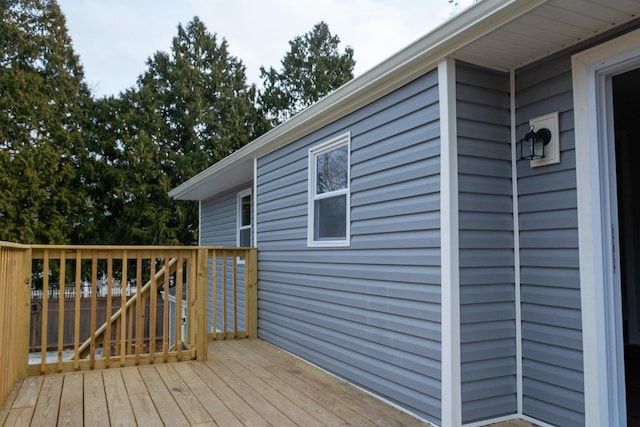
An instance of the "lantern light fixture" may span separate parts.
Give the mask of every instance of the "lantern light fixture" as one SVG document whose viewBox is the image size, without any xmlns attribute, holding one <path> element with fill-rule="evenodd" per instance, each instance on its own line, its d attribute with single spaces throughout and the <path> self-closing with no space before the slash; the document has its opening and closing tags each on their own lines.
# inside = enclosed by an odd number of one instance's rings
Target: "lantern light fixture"
<svg viewBox="0 0 640 427">
<path fill-rule="evenodd" d="M 548 145 L 551 138 L 551 131 L 546 128 L 542 128 L 535 132 L 535 128 L 532 124 L 529 131 L 519 143 L 519 158 L 522 160 L 533 160 L 545 158 L 544 151 L 544 146 Z"/>
</svg>

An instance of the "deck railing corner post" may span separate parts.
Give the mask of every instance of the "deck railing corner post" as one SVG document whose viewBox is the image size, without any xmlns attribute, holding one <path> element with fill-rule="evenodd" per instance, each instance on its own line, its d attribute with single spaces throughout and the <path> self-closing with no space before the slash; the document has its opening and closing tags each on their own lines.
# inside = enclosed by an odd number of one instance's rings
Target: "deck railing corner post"
<svg viewBox="0 0 640 427">
<path fill-rule="evenodd" d="M 248 338 L 257 338 L 258 334 L 258 291 L 257 248 L 252 248 L 248 250 L 246 265 L 246 272 L 245 276 L 246 280 L 246 287 L 247 305 L 246 309 L 247 313 L 247 330 Z"/>
<path fill-rule="evenodd" d="M 196 359 L 202 361 L 207 360 L 207 323 L 208 279 L 207 275 L 208 269 L 208 249 L 200 247 L 197 251 L 197 275 L 195 291 L 196 291 Z"/>
<path fill-rule="evenodd" d="M 22 252 L 22 264 L 21 273 L 23 286 L 21 287 L 21 291 L 22 303 L 21 301 L 22 312 L 19 317 L 22 324 L 20 334 L 20 359 L 18 377 L 23 379 L 27 376 L 29 365 L 29 340 L 31 313 L 30 307 L 31 301 L 32 259 L 32 249 L 29 247 Z"/>
</svg>

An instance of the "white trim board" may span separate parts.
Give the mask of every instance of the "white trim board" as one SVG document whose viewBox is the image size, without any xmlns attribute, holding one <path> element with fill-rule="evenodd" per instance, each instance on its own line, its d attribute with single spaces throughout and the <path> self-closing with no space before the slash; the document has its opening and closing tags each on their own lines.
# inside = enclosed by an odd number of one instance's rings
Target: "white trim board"
<svg viewBox="0 0 640 427">
<path fill-rule="evenodd" d="M 558 427 L 552 425 L 530 417 L 516 414 L 517 415 L 510 415 L 488 419 L 483 420 L 462 425 L 465 427 L 486 427 L 498 423 L 510 423 L 511 421 L 524 420 L 529 422 L 533 424 L 538 427 Z M 520 425 L 522 424 L 515 424 L 514 422 L 514 426 Z"/>
<path fill-rule="evenodd" d="M 198 245 L 202 247 L 202 200 L 198 200 Z"/>
<path fill-rule="evenodd" d="M 515 99 L 516 95 L 515 78 L 515 73 L 513 69 L 509 76 L 510 81 L 511 139 L 512 184 L 513 233 L 514 245 L 514 282 L 516 345 L 516 370 L 517 414 L 521 416 L 523 412 L 523 380 L 522 357 L 522 326 L 521 303 L 521 281 L 520 238 L 519 211 L 518 190 L 517 157 L 516 108 Z"/>
<path fill-rule="evenodd" d="M 612 253 L 617 237 L 615 230 L 617 221 L 613 213 L 615 198 L 610 184 L 615 180 L 610 169 L 609 121 L 607 117 L 607 85 L 612 75 L 640 66 L 640 29 L 572 56 L 574 97 L 578 221 L 578 233 L 580 252 L 580 275 L 585 393 L 585 418 L 587 426 L 616 425 L 626 425 L 624 389 L 621 315 L 615 306 L 619 301 L 620 288 L 616 284 L 614 260 Z"/>
<path fill-rule="evenodd" d="M 460 426 L 462 422 L 461 381 L 460 317 L 459 242 L 457 129 L 455 60 L 448 59 L 438 64 L 441 142 L 440 172 L 441 186 L 440 200 L 441 236 L 441 338 L 442 354 L 441 363 L 442 375 L 441 426 Z"/>
<path fill-rule="evenodd" d="M 254 156 L 253 163 L 253 187 L 252 201 L 253 205 L 252 208 L 253 242 L 253 246 L 257 248 L 258 246 L 257 219 L 258 219 L 257 212 L 257 201 L 258 187 L 257 183 L 258 171 L 258 158 Z"/>
</svg>

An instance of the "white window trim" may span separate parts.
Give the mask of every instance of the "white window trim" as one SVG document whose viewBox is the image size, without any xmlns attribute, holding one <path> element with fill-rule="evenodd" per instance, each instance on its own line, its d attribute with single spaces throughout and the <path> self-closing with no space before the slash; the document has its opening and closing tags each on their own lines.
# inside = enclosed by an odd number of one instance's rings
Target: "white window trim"
<svg viewBox="0 0 640 427">
<path fill-rule="evenodd" d="M 351 133 L 347 132 L 309 149 L 308 156 L 308 208 L 307 247 L 346 247 L 350 246 L 350 230 L 351 226 L 350 215 L 351 177 Z M 342 194 L 346 194 L 346 231 L 344 239 L 327 240 L 317 241 L 314 240 L 314 232 L 315 216 L 314 201 L 326 197 L 331 197 Z M 315 156 L 324 153 L 344 145 L 347 147 L 347 189 L 336 191 L 316 197 L 314 197 L 316 183 Z"/>
<path fill-rule="evenodd" d="M 616 233 L 612 228 L 618 224 L 611 210 L 615 208 L 615 195 L 611 186 L 611 160 L 610 145 L 606 142 L 609 137 L 607 110 L 605 100 L 611 75 L 640 66 L 640 29 L 572 56 L 574 99 L 579 252 L 584 369 L 585 417 L 587 426 L 622 425 L 626 417 L 624 391 L 623 355 L 621 349 L 621 323 L 620 314 L 616 307 L 619 302 L 619 284 L 612 254 L 613 246 L 618 244 Z"/>
<path fill-rule="evenodd" d="M 253 233 L 254 217 L 253 212 L 254 208 L 253 199 L 253 192 L 251 188 L 250 188 L 237 193 L 236 208 L 236 220 L 237 224 L 236 229 L 236 246 L 240 247 L 240 231 L 245 229 L 249 229 L 253 239 Z M 251 217 L 251 223 L 247 226 L 241 226 L 242 208 L 242 199 L 248 195 L 251 196 L 251 210 L 252 208 Z M 244 263 L 244 258 L 239 256 L 238 261 L 240 263 Z"/>
</svg>

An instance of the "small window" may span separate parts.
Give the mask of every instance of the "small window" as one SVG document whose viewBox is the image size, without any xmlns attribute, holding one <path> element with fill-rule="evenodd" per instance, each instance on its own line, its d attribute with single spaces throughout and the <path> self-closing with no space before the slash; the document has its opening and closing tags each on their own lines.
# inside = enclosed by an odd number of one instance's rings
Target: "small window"
<svg viewBox="0 0 640 427">
<path fill-rule="evenodd" d="M 309 150 L 309 203 L 308 242 L 309 246 L 348 246 L 350 234 L 349 226 L 350 222 L 350 135 L 346 134 Z"/>
<path fill-rule="evenodd" d="M 237 239 L 237 245 L 240 247 L 251 247 L 252 243 L 252 197 L 251 190 L 247 190 L 238 194 L 238 205 L 237 209 L 238 215 L 237 226 L 238 224 Z"/>
</svg>

